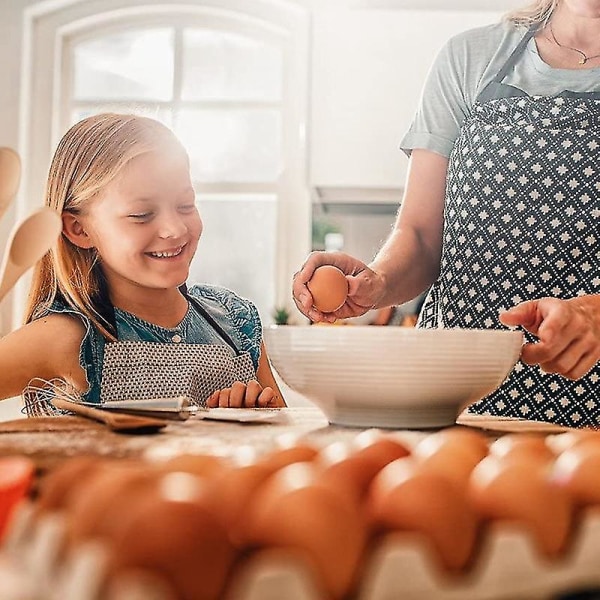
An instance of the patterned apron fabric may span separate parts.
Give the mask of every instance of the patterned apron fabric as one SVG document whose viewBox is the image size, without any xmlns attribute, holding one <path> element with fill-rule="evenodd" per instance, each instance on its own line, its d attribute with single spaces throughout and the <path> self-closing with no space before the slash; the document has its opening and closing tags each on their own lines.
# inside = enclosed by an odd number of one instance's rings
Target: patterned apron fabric
<svg viewBox="0 0 600 600">
<path fill-rule="evenodd" d="M 215 390 L 229 387 L 236 381 L 246 382 L 257 377 L 250 354 L 239 350 L 234 342 L 198 300 L 184 292 L 188 300 L 226 343 L 222 345 L 208 344 L 163 343 L 140 341 L 119 341 L 106 344 L 104 354 L 100 397 L 102 402 L 112 401 L 178 397 L 184 395 L 200 406 L 205 406 L 208 398 Z"/>
<path fill-rule="evenodd" d="M 544 297 L 569 298 L 600 292 L 600 94 L 565 92 L 554 97 L 530 96 L 502 81 L 533 34 L 533 30 L 528 33 L 493 81 L 478 99 L 464 123 L 449 160 L 440 276 L 432 287 L 424 304 L 419 323 L 423 327 L 503 328 L 498 319 L 499 312 L 523 301 Z M 572 381 L 519 362 L 501 388 L 469 407 L 470 412 L 551 422 L 571 427 L 598 426 L 600 422 L 600 402 L 598 396 L 600 369 L 597 364 L 583 379 Z M 534 337 L 526 333 L 527 342 L 535 341 Z"/>
<path fill-rule="evenodd" d="M 242 353 L 236 356 L 232 349 L 225 345 L 177 344 L 167 344 L 152 342 L 124 341 L 110 343 L 105 346 L 101 392 L 101 401 L 136 400 L 175 397 L 185 395 L 200 406 L 205 406 L 207 398 L 216 390 L 229 387 L 236 381 L 247 382 L 256 377 L 250 353 Z"/>
</svg>

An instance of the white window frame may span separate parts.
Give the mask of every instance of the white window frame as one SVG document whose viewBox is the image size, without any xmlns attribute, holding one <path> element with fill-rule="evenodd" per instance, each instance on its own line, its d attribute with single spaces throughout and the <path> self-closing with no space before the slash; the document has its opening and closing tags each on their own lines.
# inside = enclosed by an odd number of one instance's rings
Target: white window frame
<svg viewBox="0 0 600 600">
<path fill-rule="evenodd" d="M 101 30 L 103 35 L 125 21 L 140 26 L 154 26 L 169 17 L 166 24 L 170 25 L 177 21 L 189 25 L 203 22 L 221 26 L 234 26 L 234 31 L 251 33 L 254 38 L 260 31 L 279 40 L 285 50 L 283 99 L 282 170 L 277 184 L 265 186 L 278 195 L 276 289 L 275 305 L 290 305 L 291 278 L 310 250 L 310 230 L 311 206 L 307 172 L 307 135 L 310 18 L 307 9 L 290 0 L 189 0 L 170 4 L 156 0 L 47 0 L 25 10 L 21 102 L 18 149 L 24 159 L 22 187 L 17 206 L 17 218 L 21 218 L 43 202 L 46 176 L 52 152 L 68 124 L 68 99 L 64 94 L 70 75 L 65 69 L 65 53 L 71 40 L 79 40 Z M 12 323 L 14 328 L 22 322 L 23 308 L 29 283 L 25 279 L 17 287 L 12 306 Z M 197 191 L 239 192 L 237 185 L 200 185 Z"/>
</svg>

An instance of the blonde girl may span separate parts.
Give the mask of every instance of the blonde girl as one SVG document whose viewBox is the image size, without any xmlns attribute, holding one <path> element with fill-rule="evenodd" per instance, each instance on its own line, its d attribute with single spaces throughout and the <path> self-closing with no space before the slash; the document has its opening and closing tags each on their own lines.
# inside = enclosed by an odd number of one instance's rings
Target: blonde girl
<svg viewBox="0 0 600 600">
<path fill-rule="evenodd" d="M 65 380 L 87 402 L 187 395 L 199 404 L 214 406 L 280 406 L 284 404 L 268 363 L 256 306 L 229 290 L 206 284 L 186 287 L 189 270 L 203 227 L 195 202 L 187 154 L 171 131 L 155 120 L 134 115 L 102 114 L 84 119 L 69 129 L 58 145 L 49 172 L 45 203 L 62 215 L 63 231 L 56 248 L 45 256 L 35 270 L 26 313 L 26 325 L 0 340 L 0 399 L 18 395 L 33 378 Z"/>
</svg>

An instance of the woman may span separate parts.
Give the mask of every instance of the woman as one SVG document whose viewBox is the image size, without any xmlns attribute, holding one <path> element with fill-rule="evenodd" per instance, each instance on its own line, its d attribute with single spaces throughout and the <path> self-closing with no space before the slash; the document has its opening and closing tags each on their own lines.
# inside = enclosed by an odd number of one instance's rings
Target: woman
<svg viewBox="0 0 600 600">
<path fill-rule="evenodd" d="M 471 412 L 547 421 L 569 426 L 597 426 L 600 421 L 600 404 L 596 391 L 600 376 L 600 249 L 600 167 L 600 0 L 541 0 L 508 16 L 505 22 L 469 31 L 452 38 L 440 53 L 429 76 L 416 117 L 401 146 L 411 156 L 405 195 L 393 232 L 369 267 L 345 254 L 313 253 L 294 278 L 294 298 L 300 310 L 315 322 L 359 315 L 370 309 L 404 302 L 431 287 L 420 316 L 421 327 L 465 327 L 476 328 L 523 327 L 528 338 L 521 359 L 507 381 L 494 393 L 469 408 Z M 315 310 L 306 285 L 316 267 L 325 263 L 338 265 L 348 276 L 350 292 L 345 306 L 327 316 Z"/>
</svg>

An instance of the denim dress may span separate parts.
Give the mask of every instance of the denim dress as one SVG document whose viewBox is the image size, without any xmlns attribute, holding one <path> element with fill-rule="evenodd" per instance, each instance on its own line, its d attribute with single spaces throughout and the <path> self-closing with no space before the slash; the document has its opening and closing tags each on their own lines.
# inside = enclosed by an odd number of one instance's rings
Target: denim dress
<svg viewBox="0 0 600 600">
<path fill-rule="evenodd" d="M 85 315 L 61 302 L 55 302 L 46 313 L 72 314 L 83 321 L 86 331 L 80 349 L 79 361 L 86 374 L 89 387 L 81 396 L 82 401 L 97 403 L 109 401 L 175 397 L 185 395 L 198 405 L 205 405 L 208 396 L 216 390 L 228 387 L 235 381 L 246 382 L 256 377 L 262 338 L 262 328 L 258 312 L 253 303 L 224 288 L 203 284 L 187 289 L 188 310 L 181 322 L 175 328 L 165 328 L 143 320 L 128 312 L 115 308 L 114 313 L 118 341 L 108 342 Z"/>
</svg>

